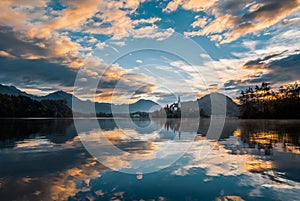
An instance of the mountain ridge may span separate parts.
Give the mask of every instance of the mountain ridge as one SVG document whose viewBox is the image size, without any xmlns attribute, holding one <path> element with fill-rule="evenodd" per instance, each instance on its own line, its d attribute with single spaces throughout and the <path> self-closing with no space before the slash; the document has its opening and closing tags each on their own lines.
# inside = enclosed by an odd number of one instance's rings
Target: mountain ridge
<svg viewBox="0 0 300 201">
<path fill-rule="evenodd" d="M 45 100 L 59 100 L 63 99 L 67 101 L 67 106 L 73 110 L 73 112 L 83 113 L 84 114 L 91 110 L 92 107 L 95 107 L 95 111 L 98 113 L 110 113 L 115 112 L 119 113 L 138 112 L 152 112 L 161 109 L 161 106 L 157 103 L 151 100 L 144 99 L 140 99 L 134 103 L 130 104 L 121 104 L 119 105 L 111 103 L 99 102 L 92 102 L 88 100 L 82 100 L 71 94 L 61 90 L 56 91 L 48 94 L 44 96 L 38 96 L 26 93 L 20 90 L 14 86 L 8 86 L 0 84 L 0 94 L 14 95 L 17 96 L 19 95 L 26 96 L 34 100 L 40 101 Z M 204 96 L 193 101 L 182 102 L 181 104 L 183 108 L 193 108 L 198 107 L 203 109 L 209 115 L 211 115 L 211 97 L 215 95 L 215 106 L 219 106 L 224 103 L 218 101 L 226 101 L 226 115 L 228 116 L 239 117 L 239 109 L 237 104 L 229 97 L 223 94 L 219 93 L 212 93 Z M 72 108 L 72 104 L 76 104 L 77 106 Z M 227 97 L 224 99 L 222 98 Z"/>
<path fill-rule="evenodd" d="M 0 94 L 12 95 L 16 96 L 20 95 L 28 97 L 34 100 L 40 101 L 45 100 L 56 100 L 65 99 L 69 108 L 72 108 L 72 103 L 76 103 L 76 112 L 81 113 L 87 113 L 91 107 L 95 107 L 95 111 L 98 113 L 112 113 L 111 107 L 120 113 L 125 113 L 129 110 L 131 112 L 151 112 L 155 108 L 160 107 L 159 104 L 151 100 L 141 99 L 131 104 L 125 104 L 117 105 L 112 103 L 98 102 L 92 102 L 88 100 L 82 100 L 71 94 L 61 90 L 56 91 L 48 94 L 44 96 L 38 96 L 26 93 L 20 90 L 14 86 L 9 86 L 0 84 Z"/>
</svg>

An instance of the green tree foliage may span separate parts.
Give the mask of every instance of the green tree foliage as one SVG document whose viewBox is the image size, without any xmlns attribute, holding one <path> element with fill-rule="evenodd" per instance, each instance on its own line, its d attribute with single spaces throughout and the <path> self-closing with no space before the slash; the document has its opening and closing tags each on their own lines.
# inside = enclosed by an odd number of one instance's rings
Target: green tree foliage
<svg viewBox="0 0 300 201">
<path fill-rule="evenodd" d="M 0 117 L 72 117 L 72 113 L 71 109 L 67 106 L 67 104 L 66 100 L 42 100 L 41 102 L 34 100 L 31 99 L 25 96 L 17 96 L 0 94 Z"/>
<path fill-rule="evenodd" d="M 296 83 L 283 86 L 277 91 L 271 90 L 270 83 L 263 82 L 260 86 L 256 86 L 252 89 L 251 87 L 246 90 L 241 92 L 240 96 L 238 98 L 241 104 L 240 109 L 241 118 L 300 118 L 300 86 Z"/>
</svg>

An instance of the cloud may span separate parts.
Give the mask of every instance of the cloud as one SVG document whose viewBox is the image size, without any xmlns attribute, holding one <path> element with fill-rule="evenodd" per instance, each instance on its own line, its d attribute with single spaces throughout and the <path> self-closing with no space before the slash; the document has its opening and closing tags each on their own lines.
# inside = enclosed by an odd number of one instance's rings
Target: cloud
<svg viewBox="0 0 300 201">
<path fill-rule="evenodd" d="M 247 62 L 243 65 L 244 68 L 249 69 L 260 69 L 265 67 L 266 62 L 267 62 L 271 59 L 275 57 L 277 57 L 283 55 L 286 51 L 287 53 L 286 49 L 285 51 L 277 53 L 272 53 L 268 55 L 263 58 L 259 58 L 254 60 L 251 60 Z"/>
<path fill-rule="evenodd" d="M 201 18 L 199 18 L 190 25 L 194 28 L 198 27 L 202 28 L 206 26 L 204 25 L 207 25 L 208 21 L 209 20 L 205 17 Z"/>
<path fill-rule="evenodd" d="M 97 101 L 112 101 L 118 104 L 126 102 L 130 99 L 134 101 L 139 99 L 141 95 L 146 95 L 152 93 L 152 92 L 156 85 L 146 80 L 148 80 L 146 75 L 138 74 L 134 74 L 127 70 L 122 68 L 118 65 L 114 64 L 116 65 L 112 66 L 105 71 L 102 76 L 99 83 L 98 88 L 95 99 Z"/>
<path fill-rule="evenodd" d="M 163 9 L 163 11 L 169 13 L 177 10 L 179 6 L 186 10 L 191 10 L 197 12 L 205 10 L 212 7 L 215 4 L 216 0 L 201 0 L 203 1 L 195 0 L 172 0 L 172 1 L 168 3 L 166 8 Z"/>
<path fill-rule="evenodd" d="M 290 82 L 295 80 L 299 80 L 300 70 L 299 65 L 300 67 L 300 55 L 299 53 L 297 54 L 292 54 L 285 58 L 273 61 L 266 65 L 266 68 L 269 69 L 269 72 L 265 74 L 264 73 L 261 77 L 251 80 L 255 82 L 270 81 L 274 83 L 283 82 Z"/>
<path fill-rule="evenodd" d="M 204 30 L 199 31 L 185 32 L 184 34 L 187 36 L 193 36 L 206 35 L 211 36 L 211 34 L 215 34 L 221 32 L 219 31 L 223 32 L 223 31 L 231 29 L 234 25 L 237 18 L 228 14 L 226 14 L 226 15 L 218 17 L 218 18 L 214 20 L 206 26 L 202 29 Z M 216 35 L 219 36 L 222 38 L 222 36 L 220 35 Z M 193 23 L 193 24 L 198 22 L 197 21 Z"/>
<path fill-rule="evenodd" d="M 11 53 L 9 53 L 5 51 L 0 51 L 0 57 L 4 57 L 15 58 L 15 56 L 10 54 Z"/>
<path fill-rule="evenodd" d="M 285 25 L 293 23 L 298 22 L 300 19 L 299 17 L 295 17 L 297 18 L 285 19 L 281 22 L 283 23 L 281 24 Z"/>
<path fill-rule="evenodd" d="M 150 17 L 152 18 L 144 19 L 134 20 L 133 23 L 134 25 L 145 24 L 154 24 L 156 22 L 161 21 L 161 18 L 157 17 Z"/>
<path fill-rule="evenodd" d="M 181 4 L 182 6 L 183 0 L 172 0 L 174 1 L 170 1 L 167 6 L 167 7 L 162 10 L 165 12 L 172 12 L 176 10 L 177 10 L 177 9 Z"/>
<path fill-rule="evenodd" d="M 93 16 L 98 10 L 99 5 L 103 2 L 100 1 L 87 0 L 85 1 L 65 1 L 64 4 L 68 7 L 60 12 L 60 16 L 52 20 L 45 24 L 45 27 L 52 29 L 64 29 L 75 30 L 81 25 L 89 18 Z"/>
<path fill-rule="evenodd" d="M 32 92 L 40 94 L 44 91 L 53 91 L 59 89 L 63 89 L 71 92 L 77 75 L 78 69 L 74 69 L 62 64 L 50 63 L 44 59 L 35 59 L 31 60 L 27 58 L 14 58 L 4 57 L 0 59 L 0 68 L 1 72 L 0 79 L 0 83 L 10 84 L 28 90 L 29 85 Z M 90 86 L 91 83 L 98 79 L 101 74 L 103 74 L 100 80 L 96 95 L 96 101 L 105 101 L 112 100 L 121 102 L 124 101 L 128 101 L 128 96 L 132 96 L 133 100 L 131 101 L 137 100 L 140 96 L 151 93 L 155 86 L 156 85 L 147 81 L 147 77 L 145 75 L 133 74 L 116 64 L 110 67 L 95 61 L 95 63 L 89 62 L 88 69 L 81 69 L 81 77 L 79 81 L 84 84 L 82 85 L 84 93 L 83 93 L 78 89 L 79 98 L 82 96 L 91 100 L 96 90 L 83 86 Z M 104 69 L 108 69 L 105 72 Z"/>
<path fill-rule="evenodd" d="M 15 59 L 0 59 L 0 66 L 1 71 L 0 80 L 1 83 L 10 83 L 17 86 L 22 87 L 30 86 L 34 87 L 51 85 L 54 86 L 73 86 L 76 75 L 76 71 L 65 66 L 48 62 L 44 60 L 40 59 L 35 60 Z"/>
<path fill-rule="evenodd" d="M 123 41 L 111 41 L 110 44 L 116 45 L 121 47 L 126 45 L 127 44 Z"/>
<path fill-rule="evenodd" d="M 104 49 L 104 48 L 106 45 L 107 44 L 103 42 L 99 42 L 98 44 L 97 42 L 96 48 L 99 49 Z"/>
<path fill-rule="evenodd" d="M 38 41 L 34 42 L 27 42 L 20 39 L 19 38 L 15 32 L 10 28 L 6 27 L 0 27 L 0 39 L 1 37 L 0 44 L 2 50 L 3 48 L 3 51 L 9 52 L 17 57 L 21 57 L 21 55 L 31 54 L 33 55 L 37 55 L 41 57 L 45 56 L 50 53 L 50 51 L 38 45 Z"/>
<path fill-rule="evenodd" d="M 206 36 L 221 43 L 229 43 L 243 36 L 251 33 L 257 35 L 261 31 L 272 26 L 281 21 L 290 15 L 299 10 L 300 6 L 300 2 L 297 0 L 289 0 L 285 1 L 277 0 L 266 1 L 260 0 L 256 1 L 255 3 L 249 4 L 249 1 L 244 0 L 240 1 L 231 0 L 229 1 L 219 1 L 214 4 L 212 8 L 206 9 L 206 11 L 213 19 L 208 25 L 201 29 L 195 31 L 191 31 L 185 32 L 185 35 L 190 36 Z M 276 16 L 273 14 L 276 13 Z"/>
<path fill-rule="evenodd" d="M 155 38 L 159 40 L 161 40 L 165 39 L 169 37 L 175 32 L 173 28 L 169 28 L 165 30 L 161 31 L 159 31 L 159 28 L 155 25 L 151 25 L 153 26 L 146 26 L 135 30 L 134 33 L 133 37 L 136 38 Z"/>
<path fill-rule="evenodd" d="M 244 40 L 243 42 L 243 46 L 244 46 L 250 50 L 251 51 L 255 51 L 256 47 L 256 46 L 258 43 L 258 41 L 250 40 Z"/>
<path fill-rule="evenodd" d="M 189 163 L 174 171 L 173 174 L 177 175 L 182 176 L 189 174 L 189 171 L 195 168 L 200 168 L 205 170 L 205 175 L 215 177 L 220 175 L 227 176 L 235 176 L 243 174 L 247 174 L 252 171 L 251 167 L 253 166 L 258 168 L 258 171 L 266 171 L 270 169 L 272 164 L 270 161 L 264 161 L 256 157 L 250 155 L 244 154 L 231 154 L 231 150 L 227 148 L 226 144 L 232 148 L 236 148 L 241 147 L 241 143 L 238 138 L 234 137 L 229 139 L 221 142 L 210 142 L 206 140 L 201 140 L 191 146 L 188 153 L 193 158 Z"/>
<path fill-rule="evenodd" d="M 0 27 L 0 37 L 1 39 L 0 44 L 3 51 L 9 52 L 17 58 L 30 59 L 46 59 L 50 62 L 55 63 L 62 63 L 68 65 L 69 67 L 76 68 L 83 66 L 84 62 L 84 58 L 78 53 L 81 47 L 78 43 L 74 42 L 67 36 L 61 35 L 63 36 L 57 35 L 53 36 L 50 40 L 31 39 L 27 38 L 22 35 L 20 35 L 12 29 L 7 27 Z"/>
<path fill-rule="evenodd" d="M 102 34 L 112 36 L 112 40 L 118 40 L 122 39 L 126 37 L 149 38 L 159 38 L 168 37 L 170 34 L 170 28 L 167 32 L 159 31 L 155 23 L 162 19 L 158 17 L 144 18 L 133 20 L 128 16 L 133 13 L 143 1 L 129 1 L 125 4 L 119 1 L 104 1 L 99 7 L 97 13 L 93 17 L 93 19 L 91 19 L 82 25 L 83 31 L 93 34 Z"/>
<path fill-rule="evenodd" d="M 116 1 L 107 1 L 103 0 L 95 2 L 91 0 L 85 1 L 62 1 L 62 8 L 57 9 L 51 6 L 48 1 L 28 1 L 24 2 L 12 1 L 1 1 L 0 24 L 2 28 L 7 30 L 24 45 L 39 46 L 41 51 L 27 52 L 22 55 L 26 58 L 33 59 L 41 58 L 53 60 L 66 64 L 73 68 L 84 66 L 85 62 L 83 51 L 90 55 L 91 48 L 83 47 L 80 42 L 73 40 L 71 32 L 80 32 L 83 34 L 102 34 L 111 37 L 115 40 L 133 36 L 139 38 L 145 37 L 162 39 L 167 37 L 174 32 L 170 28 L 166 31 L 160 31 L 154 23 L 158 22 L 162 18 L 155 17 L 143 19 L 145 18 L 132 20 L 129 15 L 133 13 L 144 0 Z M 100 48 L 104 45 L 93 36 L 88 42 L 94 44 L 98 43 L 97 47 Z M 120 41 L 116 41 L 115 45 L 125 45 Z M 25 48 L 18 48 L 21 50 L 27 49 Z M 6 48 L 2 50 L 8 52 Z"/>
<path fill-rule="evenodd" d="M 240 78 L 229 80 L 225 82 L 224 87 L 229 90 L 242 89 L 246 88 L 251 87 L 255 84 L 259 84 L 263 82 L 270 82 L 274 88 L 276 88 L 287 83 L 299 80 L 300 71 L 299 67 L 300 63 L 300 53 L 292 53 L 284 51 L 285 52 L 271 54 L 264 57 L 249 61 L 244 64 L 242 68 L 251 71 L 244 78 Z"/>
</svg>

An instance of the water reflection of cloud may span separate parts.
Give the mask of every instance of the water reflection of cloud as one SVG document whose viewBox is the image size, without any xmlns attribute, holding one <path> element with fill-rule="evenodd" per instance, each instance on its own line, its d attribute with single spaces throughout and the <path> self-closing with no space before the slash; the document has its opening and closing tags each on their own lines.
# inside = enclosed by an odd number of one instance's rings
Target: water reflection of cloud
<svg viewBox="0 0 300 201">
<path fill-rule="evenodd" d="M 78 137 L 68 141 L 64 144 L 56 144 L 51 142 L 47 139 L 36 137 L 38 138 L 27 139 L 17 142 L 16 147 L 12 149 L 8 149 L 3 153 L 1 155 L 1 159 L 0 191 L 2 196 L 7 200 L 67 200 L 70 196 L 74 196 L 81 191 L 90 191 L 90 186 L 91 179 L 100 177 L 102 172 L 108 169 L 107 168 L 98 163 L 96 159 L 90 157 L 83 148 Z"/>
<path fill-rule="evenodd" d="M 247 188 L 251 187 L 252 189 L 249 194 L 251 196 L 255 198 L 255 197 L 259 197 L 263 198 L 264 197 L 264 193 L 262 193 L 267 191 L 271 193 L 273 198 L 275 198 L 279 200 L 298 200 L 299 198 L 299 194 L 300 184 L 297 182 L 286 179 L 283 178 L 283 175 L 281 175 L 277 172 L 270 170 L 268 171 L 267 171 L 262 174 L 250 173 L 243 176 L 239 181 L 239 186 L 243 188 L 243 187 L 247 187 Z"/>
<path fill-rule="evenodd" d="M 227 176 L 236 176 L 248 172 L 247 166 L 247 162 L 255 160 L 252 156 L 244 154 L 231 154 L 231 150 L 226 149 L 221 143 L 223 142 L 217 143 L 205 140 L 206 141 L 199 141 L 192 146 L 187 154 L 190 156 L 190 162 L 177 170 L 173 173 L 177 175 L 184 175 L 188 174 L 188 171 L 194 168 L 198 168 L 205 169 L 207 176 L 218 176 L 222 175 Z M 202 155 L 205 154 L 202 150 L 210 150 L 210 153 L 206 155 Z M 239 140 L 235 139 L 231 139 L 231 143 L 235 144 Z"/>
<path fill-rule="evenodd" d="M 155 131 L 153 133 L 143 134 L 138 133 L 135 129 L 130 129 L 122 130 L 117 128 L 113 130 L 93 130 L 89 132 L 83 132 L 79 134 L 80 138 L 91 154 L 100 162 L 104 165 L 114 170 L 136 173 L 136 171 L 141 171 L 144 173 L 156 171 L 169 166 L 178 159 L 180 158 L 185 151 L 190 145 L 192 141 L 183 141 L 179 142 L 173 141 L 166 141 L 161 139 L 161 135 Z"/>
<path fill-rule="evenodd" d="M 179 176 L 184 176 L 192 173 L 191 170 L 197 168 L 205 170 L 205 175 L 210 177 L 204 179 L 204 182 L 208 182 L 220 176 L 233 176 L 239 178 L 240 182 L 239 185 L 253 188 L 250 193 L 250 197 L 262 197 L 262 190 L 271 189 L 277 195 L 283 199 L 288 197 L 288 200 L 293 200 L 298 199 L 298 194 L 300 187 L 300 183 L 285 178 L 285 175 L 275 171 L 274 168 L 273 161 L 269 160 L 265 157 L 260 155 L 253 155 L 250 149 L 243 146 L 243 143 L 238 136 L 233 136 L 228 139 L 221 141 L 211 150 L 210 154 L 205 157 L 201 156 L 201 150 L 206 149 L 202 147 L 205 147 L 209 148 L 213 142 L 205 140 L 205 138 L 202 138 L 193 145 L 187 154 L 189 158 L 189 162 L 181 166 L 173 171 L 172 174 Z M 228 196 L 217 198 L 217 200 L 232 200 Z M 238 200 L 243 198 L 236 197 L 237 201 Z"/>
<path fill-rule="evenodd" d="M 243 201 L 245 200 L 238 196 L 221 196 L 223 197 L 218 197 L 214 200 L 217 201 Z"/>
<path fill-rule="evenodd" d="M 35 138 L 33 139 L 26 139 L 22 141 L 16 143 L 16 147 L 14 148 L 19 149 L 27 149 L 39 147 L 42 149 L 43 148 L 47 149 L 53 147 L 55 144 L 51 142 L 47 139 L 41 138 Z"/>
<path fill-rule="evenodd" d="M 65 200 L 69 197 L 71 196 L 75 196 L 77 192 L 82 191 L 88 191 L 90 190 L 89 186 L 91 179 L 95 178 L 100 176 L 101 172 L 101 169 L 98 169 L 97 166 L 95 159 L 90 159 L 86 161 L 87 163 L 82 165 L 78 167 L 73 167 L 64 171 L 60 173 L 59 174 L 59 175 L 55 177 L 54 181 L 53 178 L 49 181 L 48 180 L 49 185 L 48 187 L 49 191 L 49 195 L 51 195 L 51 200 Z M 48 175 L 51 177 L 54 175 Z"/>
<path fill-rule="evenodd" d="M 47 171 L 48 173 L 41 176 L 31 173 L 31 176 L 19 177 L 7 177 L 1 178 L 1 182 L 0 189 L 1 192 L 11 192 L 12 189 L 18 189 L 17 194 L 11 194 L 8 196 L 14 200 L 66 200 L 70 197 L 75 196 L 78 192 L 83 191 L 89 191 L 91 190 L 89 186 L 92 178 L 96 178 L 101 176 L 101 172 L 105 171 L 107 169 L 98 163 L 92 158 L 88 158 L 80 162 L 83 164 L 70 164 L 70 167 L 58 172 L 54 172 L 50 170 Z"/>
</svg>

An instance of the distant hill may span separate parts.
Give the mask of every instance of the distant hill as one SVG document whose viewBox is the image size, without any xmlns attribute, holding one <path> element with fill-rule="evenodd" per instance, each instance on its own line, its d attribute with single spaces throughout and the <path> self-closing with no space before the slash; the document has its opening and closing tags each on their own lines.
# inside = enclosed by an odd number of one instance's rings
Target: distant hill
<svg viewBox="0 0 300 201">
<path fill-rule="evenodd" d="M 20 96 L 18 95 L 29 97 L 33 99 L 35 98 L 35 96 L 22 91 L 18 89 L 14 86 L 8 86 L 0 84 L 0 94 L 4 94 L 9 95 Z"/>
<path fill-rule="evenodd" d="M 125 113 L 129 110 L 131 112 L 151 112 L 161 107 L 156 103 L 154 101 L 142 99 L 132 104 L 123 104 L 119 105 L 108 103 L 100 103 L 98 102 L 94 103 L 90 101 L 85 101 L 81 100 L 75 96 L 66 92 L 62 91 L 57 91 L 44 96 L 37 96 L 29 94 L 20 90 L 13 86 L 6 86 L 0 84 L 0 94 L 5 94 L 9 95 L 20 96 L 19 95 L 28 97 L 34 100 L 40 101 L 45 100 L 66 100 L 68 108 L 72 108 L 72 98 L 77 107 L 75 112 L 82 113 L 88 113 L 91 107 L 95 107 L 95 111 L 98 113 L 111 113 L 113 108 L 119 113 Z"/>
<path fill-rule="evenodd" d="M 198 102 L 199 108 L 203 108 L 210 116 L 211 114 L 211 97 L 214 96 L 214 98 L 216 106 L 216 110 L 220 110 L 220 111 L 222 110 L 217 107 L 220 107 L 223 103 L 219 102 L 226 100 L 226 115 L 229 116 L 234 117 L 238 117 L 239 115 L 239 108 L 238 106 L 231 98 L 220 93 L 214 93 L 207 95 L 197 100 Z M 218 114 L 218 111 L 215 113 Z M 220 113 L 222 113 L 221 111 Z"/>
<path fill-rule="evenodd" d="M 212 107 L 211 98 L 214 102 L 214 115 L 224 115 L 226 110 L 226 116 L 229 117 L 239 117 L 239 108 L 238 106 L 231 98 L 220 93 L 212 93 L 207 95 L 206 95 L 194 101 L 191 101 L 183 102 L 182 101 L 180 110 L 181 110 L 179 117 L 208 117 L 212 115 Z M 165 112 L 161 110 L 161 111 L 153 113 L 154 116 L 158 116 L 158 117 L 162 116 Z"/>
<path fill-rule="evenodd" d="M 44 96 L 38 97 L 40 100 L 53 100 L 64 99 L 68 102 L 72 102 L 73 95 L 66 92 L 59 90 L 61 91 L 57 91 Z"/>
<path fill-rule="evenodd" d="M 134 112 L 138 111 L 145 112 L 151 112 L 161 108 L 161 106 L 155 102 L 150 100 L 141 99 L 139 100 L 138 101 L 134 103 L 129 105 L 129 107 L 130 111 Z"/>
<path fill-rule="evenodd" d="M 231 117 L 239 117 L 239 108 L 238 106 L 231 98 L 220 93 L 211 93 L 200 98 L 195 101 L 183 102 L 182 104 L 182 108 L 188 108 L 193 109 L 198 106 L 199 108 L 203 110 L 203 112 L 210 116 L 212 111 L 211 110 L 212 108 L 211 97 L 213 97 L 215 109 L 215 115 L 223 115 L 224 113 L 224 108 L 223 107 L 225 103 L 226 105 L 226 116 Z"/>
</svg>

